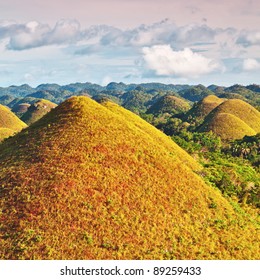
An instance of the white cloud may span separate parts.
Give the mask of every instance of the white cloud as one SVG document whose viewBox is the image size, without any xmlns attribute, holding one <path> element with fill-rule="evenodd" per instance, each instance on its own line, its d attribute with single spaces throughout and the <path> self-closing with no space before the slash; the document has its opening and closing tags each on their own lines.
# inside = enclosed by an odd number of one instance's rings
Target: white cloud
<svg viewBox="0 0 260 280">
<path fill-rule="evenodd" d="M 243 45 L 244 47 L 248 47 L 254 45 L 260 45 L 260 31 L 248 31 L 245 30 L 241 31 L 239 36 L 237 40 L 237 43 Z"/>
<path fill-rule="evenodd" d="M 251 71 L 258 70 L 260 69 L 260 63 L 255 59 L 247 58 L 249 59 L 245 59 L 243 62 L 243 70 L 247 71 Z"/>
<path fill-rule="evenodd" d="M 5 36 L 9 31 L 10 40 L 8 46 L 9 49 L 16 50 L 21 50 L 39 47 L 48 45 L 69 43 L 76 42 L 81 39 L 80 25 L 77 21 L 73 20 L 59 20 L 52 30 L 49 25 L 40 23 L 35 21 L 29 22 L 23 25 L 12 25 L 3 29 Z"/>
<path fill-rule="evenodd" d="M 142 49 L 143 53 L 143 57 L 146 63 L 148 68 L 155 71 L 157 75 L 168 76 L 172 76 L 172 75 L 184 77 L 198 77 L 202 75 L 210 73 L 218 69 L 220 69 L 220 65 L 215 61 L 208 58 L 198 53 L 193 52 L 191 49 L 187 48 L 181 51 L 175 51 L 168 45 L 158 45 L 151 47 L 145 47 Z"/>
</svg>

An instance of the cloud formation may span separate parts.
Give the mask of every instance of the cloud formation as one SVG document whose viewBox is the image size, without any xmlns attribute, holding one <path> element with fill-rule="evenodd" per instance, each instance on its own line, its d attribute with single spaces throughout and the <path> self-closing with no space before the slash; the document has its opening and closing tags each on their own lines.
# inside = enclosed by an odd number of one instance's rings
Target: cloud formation
<svg viewBox="0 0 260 280">
<path fill-rule="evenodd" d="M 186 48 L 180 51 L 175 51 L 168 45 L 157 45 L 152 47 L 144 47 L 142 51 L 144 59 L 148 68 L 155 71 L 157 75 L 168 76 L 190 77 L 195 78 L 200 76 L 206 74 L 210 73 L 220 68 L 220 65 L 216 62 L 198 53 L 193 52 L 190 48 Z"/>
<path fill-rule="evenodd" d="M 75 20 L 59 20 L 56 24 L 52 30 L 49 25 L 40 23 L 35 21 L 29 22 L 23 25 L 19 24 L 15 24 L 9 25 L 5 27 L 0 27 L 0 36 L 11 37 L 7 48 L 14 50 L 21 50 L 39 47 L 48 45 L 69 43 L 76 42 L 81 38 L 80 28 L 80 24 Z"/>
<path fill-rule="evenodd" d="M 56 44 L 57 45 L 62 44 L 77 43 L 82 41 L 88 43 L 95 39 L 97 43 L 103 46 L 128 46 L 136 47 L 149 46 L 163 44 L 169 44 L 175 48 L 190 47 L 195 44 L 205 44 L 214 43 L 215 36 L 220 32 L 219 29 L 213 29 L 204 24 L 191 24 L 183 26 L 176 26 L 171 20 L 166 19 L 149 25 L 143 24 L 131 29 L 122 30 L 111 26 L 103 25 L 95 25 L 85 29 L 81 29 L 79 22 L 75 20 L 59 20 L 52 29 L 49 25 L 34 21 L 23 24 L 18 24 L 13 22 L 7 23 L 0 22 L 0 38 L 9 38 L 9 43 L 8 48 L 14 50 L 21 50 Z"/>
<path fill-rule="evenodd" d="M 235 28 L 214 28 L 208 25 L 206 21 L 202 23 L 191 23 L 179 26 L 168 19 L 150 24 L 142 24 L 133 28 L 123 29 L 107 25 L 95 25 L 83 28 L 77 20 L 60 20 L 53 25 L 34 21 L 19 23 L 12 21 L 0 21 L 0 62 L 13 62 L 13 67 L 9 63 L 5 71 L 20 73 L 21 81 L 25 79 L 34 81 L 45 78 L 49 80 L 51 75 L 37 73 L 28 65 L 40 65 L 48 74 L 50 69 L 56 75 L 72 77 L 80 78 L 76 70 L 68 75 L 68 69 L 73 63 L 87 65 L 79 71 L 83 81 L 88 77 L 99 77 L 94 82 L 102 82 L 108 71 L 110 79 L 128 79 L 127 81 L 140 79 L 161 80 L 175 80 L 182 81 L 185 77 L 195 81 L 200 76 L 200 81 L 210 79 L 228 80 L 231 74 L 234 80 L 238 74 L 248 79 L 249 75 L 242 75 L 251 70 L 250 77 L 253 82 L 259 70 L 260 52 L 260 30 L 239 30 Z M 225 75 L 221 74 L 225 68 Z M 31 61 L 25 61 L 29 57 Z M 90 72 L 90 68 L 96 70 Z M 28 73 L 33 76 L 27 75 L 23 74 Z M 65 61 L 70 62 L 64 65 Z"/>
<path fill-rule="evenodd" d="M 247 58 L 249 59 L 245 59 L 243 62 L 243 70 L 248 71 L 252 71 L 259 70 L 260 68 L 260 63 L 255 59 Z"/>
<path fill-rule="evenodd" d="M 242 30 L 237 40 L 237 43 L 243 45 L 245 47 L 247 47 L 255 45 L 260 45 L 260 31 L 248 31 Z"/>
</svg>

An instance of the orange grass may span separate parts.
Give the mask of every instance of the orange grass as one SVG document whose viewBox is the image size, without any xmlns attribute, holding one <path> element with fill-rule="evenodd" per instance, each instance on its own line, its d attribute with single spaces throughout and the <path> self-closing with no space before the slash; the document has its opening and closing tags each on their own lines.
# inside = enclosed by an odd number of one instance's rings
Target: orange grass
<svg viewBox="0 0 260 280">
<path fill-rule="evenodd" d="M 259 248 L 260 240 L 255 218 L 238 211 L 223 197 L 220 192 L 205 184 L 202 180 L 191 168 L 198 170 L 200 165 L 166 136 L 134 114 L 110 102 L 106 102 L 101 105 L 86 97 L 73 97 L 63 103 L 28 128 L 0 145 L 0 222 L 0 259 L 259 259 L 260 255 Z"/>
</svg>

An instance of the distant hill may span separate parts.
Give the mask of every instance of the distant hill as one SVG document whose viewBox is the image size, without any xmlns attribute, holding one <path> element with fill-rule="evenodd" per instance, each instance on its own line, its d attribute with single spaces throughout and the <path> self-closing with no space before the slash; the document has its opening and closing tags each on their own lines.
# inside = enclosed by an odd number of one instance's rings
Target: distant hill
<svg viewBox="0 0 260 280">
<path fill-rule="evenodd" d="M 202 85 L 196 85 L 198 86 L 193 86 L 189 88 L 179 91 L 178 94 L 182 97 L 193 102 L 199 101 L 205 97 L 209 95 L 213 95 L 214 93 L 210 90 L 204 86 Z"/>
<path fill-rule="evenodd" d="M 243 101 L 238 99 L 231 99 L 222 103 L 209 113 L 204 122 L 198 130 L 199 131 L 209 131 L 211 130 L 221 137 L 223 139 L 237 139 L 242 138 L 246 135 L 252 135 L 256 134 L 260 132 L 260 112 L 255 109 L 254 107 Z"/>
<path fill-rule="evenodd" d="M 25 113 L 21 116 L 21 120 L 25 122 L 28 125 L 30 125 L 35 122 L 41 118 L 52 109 L 56 107 L 57 106 L 56 104 L 44 99 L 41 99 L 28 107 Z"/>
<path fill-rule="evenodd" d="M 190 107 L 189 103 L 183 99 L 172 95 L 165 95 L 160 98 L 148 109 L 147 113 L 157 115 L 166 113 L 171 114 L 175 114 L 187 111 Z"/>
<path fill-rule="evenodd" d="M 1 215 L 0 240 L 0 259 L 260 259 L 259 249 L 260 239 L 256 226 L 248 216 L 235 212 L 232 207 L 219 191 L 207 185 L 203 181 L 194 171 L 201 169 L 200 165 L 169 138 L 134 114 L 111 102 L 98 103 L 86 97 L 71 97 L 28 128 L 0 145 L 0 186 L 1 190 L 0 211 Z"/>
<path fill-rule="evenodd" d="M 198 102 L 194 104 L 192 108 L 186 113 L 185 118 L 186 120 L 193 119 L 203 119 L 214 109 L 223 102 L 224 102 L 224 99 L 221 99 L 214 95 L 209 95 L 207 96 Z"/>
<path fill-rule="evenodd" d="M 28 103 L 20 103 L 18 102 L 12 109 L 13 112 L 19 117 L 20 117 L 26 112 L 27 112 L 28 109 L 31 105 Z"/>
<path fill-rule="evenodd" d="M 243 121 L 239 118 L 232 114 L 226 113 L 217 113 L 210 118 L 203 124 L 199 130 L 200 132 L 211 131 L 212 131 L 223 139 L 240 139 L 244 137 L 246 135 L 251 136 L 256 134 L 256 132 L 249 126 Z"/>
<path fill-rule="evenodd" d="M 15 115 L 10 109 L 2 105 L 0 105 L 0 127 L 4 128 L 8 128 L 13 130 L 15 131 L 19 131 L 27 126 L 25 124 L 17 117 Z"/>
<path fill-rule="evenodd" d="M 0 96 L 0 104 L 4 105 L 8 106 L 7 105 L 15 99 L 15 97 L 11 95 L 2 95 L 4 96 Z"/>
</svg>

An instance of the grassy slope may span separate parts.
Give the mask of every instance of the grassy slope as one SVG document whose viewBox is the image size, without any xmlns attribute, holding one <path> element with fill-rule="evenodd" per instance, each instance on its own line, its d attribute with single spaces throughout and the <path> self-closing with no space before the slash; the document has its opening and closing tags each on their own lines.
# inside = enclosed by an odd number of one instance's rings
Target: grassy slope
<svg viewBox="0 0 260 280">
<path fill-rule="evenodd" d="M 30 106 L 26 112 L 22 115 L 21 120 L 30 125 L 38 120 L 42 117 L 52 109 L 56 107 L 57 105 L 54 103 L 44 99 L 41 99 Z"/>
<path fill-rule="evenodd" d="M 239 118 L 233 115 L 234 114 L 223 113 L 219 113 L 217 114 L 216 114 L 211 118 L 204 122 L 204 124 L 200 127 L 199 131 L 203 132 L 204 131 L 212 131 L 223 139 L 241 139 L 246 135 L 251 136 L 256 134 L 256 132 L 243 121 Z"/>
<path fill-rule="evenodd" d="M 0 128 L 0 142 L 6 138 L 15 134 L 15 131 L 12 130 L 8 128 Z"/>
<path fill-rule="evenodd" d="M 212 114 L 219 113 L 227 113 L 232 114 L 237 117 L 241 119 L 243 121 L 250 127 L 258 133 L 260 132 L 260 112 L 255 109 L 254 107 L 243 101 L 238 99 L 231 99 L 224 102 L 215 109 L 214 112 L 212 110 Z"/>
<path fill-rule="evenodd" d="M 26 127 L 26 124 L 21 121 L 17 116 L 6 107 L 2 105 L 0 105 L 0 128 L 7 128 L 17 132 L 21 130 Z"/>
<path fill-rule="evenodd" d="M 186 101 L 182 99 L 175 96 L 163 96 L 154 104 L 148 109 L 147 113 L 156 114 L 156 115 L 166 113 L 174 114 L 182 112 L 189 110 L 190 106 Z"/>
<path fill-rule="evenodd" d="M 26 103 L 20 103 L 16 105 L 12 108 L 12 111 L 16 114 L 20 116 L 24 114 L 28 109 L 31 105 L 32 104 Z"/>
<path fill-rule="evenodd" d="M 206 185 L 179 157 L 184 156 L 187 164 L 193 165 L 194 161 L 167 137 L 132 113 L 110 102 L 101 105 L 85 97 L 75 97 L 66 101 L 30 127 L 0 145 L 0 191 L 2 196 L 0 202 L 0 258 L 5 259 L 156 259 L 164 258 L 191 259 L 259 259 L 259 235 L 254 224 L 245 215 L 236 213 L 228 202 L 221 196 L 220 192 Z"/>
<path fill-rule="evenodd" d="M 224 99 L 221 99 L 216 96 L 212 95 L 209 95 L 200 101 L 196 104 L 187 112 L 186 117 L 190 116 L 194 118 L 200 118 L 200 119 L 205 117 L 214 109 L 224 101 Z"/>
</svg>

